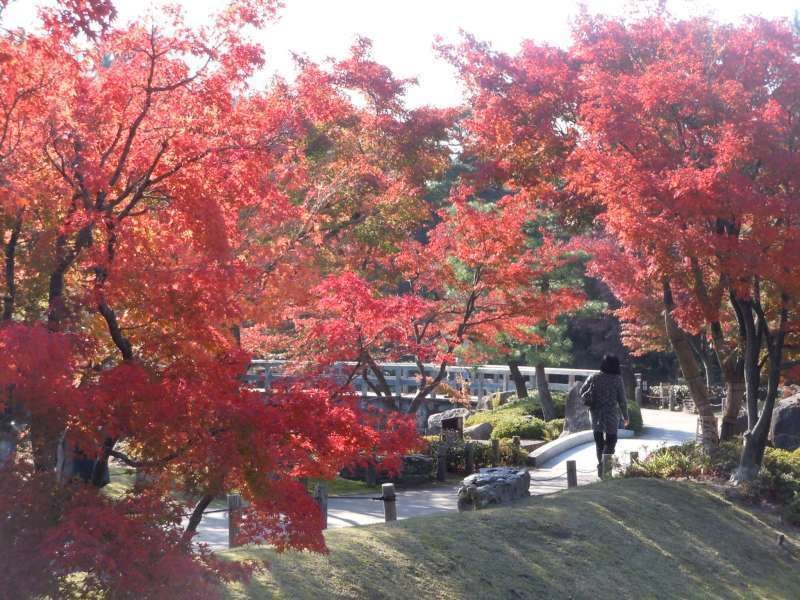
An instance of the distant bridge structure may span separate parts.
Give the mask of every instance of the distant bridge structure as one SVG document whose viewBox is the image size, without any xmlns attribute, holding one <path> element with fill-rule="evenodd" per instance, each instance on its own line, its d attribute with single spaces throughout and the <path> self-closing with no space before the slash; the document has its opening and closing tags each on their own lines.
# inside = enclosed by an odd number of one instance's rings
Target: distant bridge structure
<svg viewBox="0 0 800 600">
<path fill-rule="evenodd" d="M 509 366 L 503 365 L 451 365 L 446 368 L 446 375 L 441 382 L 455 389 L 462 389 L 468 385 L 471 399 L 475 402 L 487 395 L 498 392 L 515 391 L 514 383 L 510 376 Z M 379 363 L 386 382 L 392 388 L 394 398 L 410 402 L 418 390 L 420 370 L 415 363 L 398 363 Z M 286 362 L 275 360 L 253 360 L 244 379 L 256 388 L 268 389 L 275 380 L 282 377 Z M 586 369 L 560 368 L 544 368 L 549 388 L 555 391 L 567 391 L 576 383 L 583 381 L 597 371 Z M 366 399 L 375 395 L 360 373 L 353 377 L 351 384 Z M 357 363 L 343 362 L 333 364 L 332 373 L 335 378 L 345 381 L 349 369 L 355 367 Z M 536 378 L 535 367 L 518 367 L 529 390 L 536 391 Z M 437 405 L 451 403 L 446 395 L 438 394 L 434 390 L 427 399 Z M 439 372 L 439 365 L 425 364 L 425 374 L 432 378 Z"/>
</svg>

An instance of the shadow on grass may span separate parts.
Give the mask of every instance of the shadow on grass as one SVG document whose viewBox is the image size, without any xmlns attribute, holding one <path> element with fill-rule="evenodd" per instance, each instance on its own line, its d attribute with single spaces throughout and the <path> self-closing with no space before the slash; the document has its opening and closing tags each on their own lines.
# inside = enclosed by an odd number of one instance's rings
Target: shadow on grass
<svg viewBox="0 0 800 600">
<path fill-rule="evenodd" d="M 329 556 L 290 552 L 280 556 L 264 548 L 243 548 L 227 554 L 233 558 L 262 558 L 271 561 L 271 572 L 260 574 L 247 586 L 228 589 L 231 597 L 266 598 L 621 598 L 795 598 L 800 587 L 800 563 L 776 543 L 774 532 L 753 516 L 695 484 L 644 480 L 621 480 L 602 483 L 546 497 L 536 497 L 510 508 L 414 519 L 386 525 L 353 528 L 328 533 Z"/>
</svg>

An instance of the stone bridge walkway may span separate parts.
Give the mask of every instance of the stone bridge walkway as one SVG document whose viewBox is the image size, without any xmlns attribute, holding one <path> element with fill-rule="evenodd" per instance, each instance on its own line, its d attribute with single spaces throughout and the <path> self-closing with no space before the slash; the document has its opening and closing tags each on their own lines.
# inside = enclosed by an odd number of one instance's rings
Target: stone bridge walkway
<svg viewBox="0 0 800 600">
<path fill-rule="evenodd" d="M 616 455 L 623 464 L 629 463 L 629 452 L 638 451 L 641 458 L 658 447 L 683 443 L 694 439 L 696 430 L 696 416 L 684 413 L 642 409 L 646 430 L 637 438 L 619 439 Z M 579 486 L 598 480 L 594 444 L 590 443 L 575 447 L 550 460 L 540 468 L 530 470 L 532 481 L 530 490 L 532 495 L 538 495 L 552 493 L 566 488 L 566 460 L 576 460 Z M 398 491 L 397 507 L 398 519 L 457 511 L 456 483 L 442 483 L 423 488 Z M 365 499 L 329 498 L 329 528 L 335 528 L 384 522 L 382 502 Z M 209 544 L 213 549 L 227 548 L 227 513 L 220 512 L 206 515 L 201 523 L 196 541 Z"/>
</svg>

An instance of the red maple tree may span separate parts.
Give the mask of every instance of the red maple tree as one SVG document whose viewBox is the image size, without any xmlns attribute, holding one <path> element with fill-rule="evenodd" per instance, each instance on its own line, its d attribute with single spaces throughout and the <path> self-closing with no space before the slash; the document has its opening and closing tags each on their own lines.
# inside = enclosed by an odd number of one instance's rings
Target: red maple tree
<svg viewBox="0 0 800 600">
<path fill-rule="evenodd" d="M 332 478 L 345 465 L 366 455 L 393 457 L 417 443 L 410 421 L 363 413 L 351 392 L 323 378 L 276 385 L 265 395 L 245 387 L 241 379 L 252 357 L 239 347 L 240 324 L 261 319 L 313 250 L 314 203 L 303 193 L 314 185 L 308 161 L 315 127 L 336 126 L 337 114 L 320 115 L 312 128 L 305 116 L 315 90 L 280 85 L 264 90 L 251 89 L 247 80 L 262 63 L 261 49 L 242 33 L 274 13 L 272 2 L 234 1 L 208 27 L 192 31 L 173 10 L 166 25 L 147 23 L 100 27 L 89 41 L 75 38 L 84 17 L 93 23 L 111 14 L 91 12 L 103 3 L 63 4 L 79 15 L 65 27 L 46 19 L 45 34 L 9 32 L 1 37 L 0 223 L 5 261 L 3 319 L 0 325 L 2 439 L 1 494 L 3 565 L 14 565 L 11 595 L 65 594 L 73 573 L 83 572 L 79 590 L 158 597 L 214 595 L 215 581 L 241 572 L 190 544 L 203 512 L 216 495 L 235 489 L 250 503 L 243 513 L 242 539 L 270 542 L 276 546 L 324 550 L 319 514 L 300 478 Z M 148 481 L 116 500 L 101 492 L 111 458 L 144 472 Z M 188 507 L 173 496 L 176 489 L 198 502 Z M 179 517 L 189 509 L 188 525 Z"/>
</svg>

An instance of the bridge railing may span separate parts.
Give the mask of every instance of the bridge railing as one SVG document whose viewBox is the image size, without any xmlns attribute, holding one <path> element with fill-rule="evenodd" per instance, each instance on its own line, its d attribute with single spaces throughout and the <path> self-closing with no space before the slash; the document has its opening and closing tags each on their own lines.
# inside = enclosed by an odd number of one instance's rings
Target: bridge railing
<svg viewBox="0 0 800 600">
<path fill-rule="evenodd" d="M 471 397 L 479 398 L 497 392 L 516 390 L 507 365 L 451 365 L 446 368 L 446 374 L 442 381 L 457 390 L 468 384 Z M 418 388 L 420 371 L 415 363 L 380 363 L 380 367 L 387 383 L 397 397 L 414 395 Z M 278 360 L 253 360 L 245 380 L 256 387 L 267 389 L 276 378 L 281 377 L 286 363 Z M 549 389 L 557 391 L 568 391 L 572 385 L 589 377 L 595 370 L 547 367 L 545 371 Z M 534 367 L 519 367 L 528 389 L 536 390 L 536 373 Z M 344 362 L 335 364 L 332 369 L 332 375 L 341 380 L 346 379 L 347 367 L 353 368 L 355 363 Z M 352 386 L 366 396 L 371 393 L 371 388 L 359 373 L 352 380 Z M 439 365 L 427 364 L 423 366 L 427 375 L 433 378 L 439 371 Z M 433 392 L 430 397 L 435 400 L 437 395 Z"/>
</svg>

